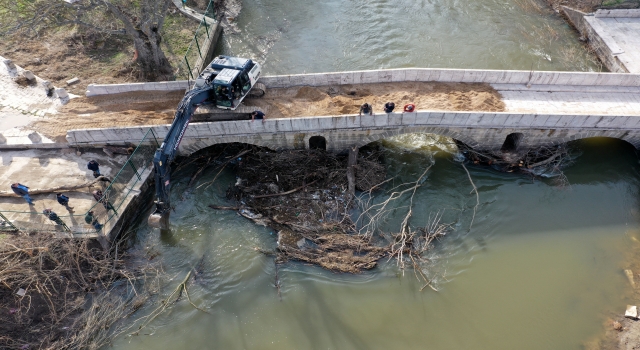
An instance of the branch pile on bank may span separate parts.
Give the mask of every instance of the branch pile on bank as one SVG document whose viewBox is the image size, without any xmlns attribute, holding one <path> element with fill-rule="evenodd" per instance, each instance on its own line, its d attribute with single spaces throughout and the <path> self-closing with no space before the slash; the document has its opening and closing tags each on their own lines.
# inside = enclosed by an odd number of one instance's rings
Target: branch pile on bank
<svg viewBox="0 0 640 350">
<path fill-rule="evenodd" d="M 0 244 L 0 347 L 4 349 L 97 349 L 109 343 L 111 337 L 121 327 L 116 323 L 142 306 L 149 296 L 135 291 L 141 284 L 153 280 L 158 271 L 151 265 L 125 266 L 125 255 L 115 245 L 113 251 L 103 251 L 96 241 L 84 239 L 57 239 L 45 232 L 29 235 L 4 235 Z"/>
</svg>

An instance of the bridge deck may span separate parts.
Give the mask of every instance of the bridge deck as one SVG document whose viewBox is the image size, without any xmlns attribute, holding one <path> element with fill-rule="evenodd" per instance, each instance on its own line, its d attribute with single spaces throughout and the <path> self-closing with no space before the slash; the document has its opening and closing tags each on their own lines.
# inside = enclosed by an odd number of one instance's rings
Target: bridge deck
<svg viewBox="0 0 640 350">
<path fill-rule="evenodd" d="M 539 85 L 528 88 L 521 84 L 493 84 L 493 87 L 501 93 L 507 112 L 522 113 L 557 114 L 615 115 L 640 115 L 640 90 L 636 87 L 622 87 L 615 89 L 599 89 L 592 87 Z"/>
</svg>

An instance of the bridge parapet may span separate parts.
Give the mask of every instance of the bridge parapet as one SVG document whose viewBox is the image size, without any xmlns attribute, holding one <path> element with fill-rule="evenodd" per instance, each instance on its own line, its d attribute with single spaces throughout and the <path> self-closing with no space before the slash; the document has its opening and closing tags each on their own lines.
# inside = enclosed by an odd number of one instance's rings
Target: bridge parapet
<svg viewBox="0 0 640 350">
<path fill-rule="evenodd" d="M 267 76 L 260 78 L 260 82 L 271 88 L 283 88 L 297 86 L 318 86 L 375 83 L 404 82 L 410 81 L 425 82 L 433 81 L 438 82 L 452 82 L 475 83 L 537 85 L 565 85 L 588 86 L 623 86 L 636 87 L 640 86 L 640 74 L 612 73 L 537 71 L 457 69 L 416 68 L 410 69 L 397 69 L 354 71 L 327 73 L 299 74 L 274 76 Z"/>
<path fill-rule="evenodd" d="M 325 137 L 328 150 L 343 150 L 352 145 L 361 146 L 374 141 L 396 135 L 410 133 L 432 133 L 451 137 L 466 143 L 475 148 L 490 149 L 500 148 L 508 134 L 517 132 L 524 135 L 519 145 L 532 146 L 562 143 L 582 138 L 599 136 L 620 138 L 640 148 L 640 116 L 598 115 L 583 115 L 525 114 L 498 112 L 473 112 L 420 111 L 413 113 L 394 113 L 369 116 L 347 115 L 334 116 L 268 119 L 263 122 L 239 121 L 227 121 L 190 124 L 179 148 L 181 154 L 187 155 L 206 147 L 221 143 L 241 142 L 279 149 L 309 148 L 309 138 L 316 136 Z M 90 146 L 138 142 L 150 127 L 160 140 L 166 136 L 170 125 L 120 128 L 70 130 L 66 138 L 72 146 Z"/>
</svg>

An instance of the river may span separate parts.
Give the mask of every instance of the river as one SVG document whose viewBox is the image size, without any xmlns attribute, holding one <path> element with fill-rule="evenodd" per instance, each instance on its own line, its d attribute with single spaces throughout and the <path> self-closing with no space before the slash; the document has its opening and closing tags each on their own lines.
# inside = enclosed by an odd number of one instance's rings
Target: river
<svg viewBox="0 0 640 350">
<path fill-rule="evenodd" d="M 394 261 L 384 261 L 373 270 L 357 275 L 337 274 L 295 262 L 278 266 L 281 298 L 274 286 L 276 270 L 273 260 L 253 248 L 274 249 L 276 234 L 268 228 L 257 226 L 233 212 L 210 210 L 209 204 L 229 205 L 223 195 L 234 174 L 225 170 L 210 188 L 193 189 L 213 179 L 217 171 L 203 175 L 190 189 L 186 186 L 194 169 L 183 169 L 176 176 L 171 196 L 176 209 L 171 218 L 171 234 L 162 234 L 143 225 L 137 231 L 137 247 L 159 257 L 169 277 L 160 296 L 167 296 L 193 267 L 202 261 L 202 275 L 188 286 L 191 300 L 207 312 L 196 310 L 184 298 L 155 320 L 141 336 L 116 338 L 113 347 L 119 349 L 482 349 L 579 349 L 603 332 L 603 323 L 612 311 L 623 312 L 632 292 L 623 272 L 634 249 L 640 248 L 638 158 L 632 145 L 612 139 L 588 139 L 571 144 L 580 154 L 565 173 L 570 185 L 560 186 L 552 179 L 533 179 L 523 175 L 500 173 L 488 168 L 467 166 L 481 198 L 471 226 L 476 199 L 466 173 L 456 159 L 450 140 L 431 135 L 413 134 L 382 141 L 388 174 L 396 183 L 416 179 L 429 164 L 433 165 L 423 186 L 416 192 L 413 226 L 424 225 L 439 210 L 453 229 L 427 252 L 428 263 L 424 268 L 439 292 L 423 287 L 410 269 L 401 271 Z M 462 2 L 449 0 L 411 1 L 329 0 L 325 1 L 246 0 L 237 23 L 242 32 L 225 36 L 219 52 L 262 59 L 267 74 L 409 67 L 581 70 L 598 70 L 561 17 L 542 7 L 518 0 Z M 395 228 L 407 209 L 399 208 L 386 227 Z M 557 34 L 552 40 L 533 33 L 546 27 Z M 574 60 L 564 60 L 567 50 L 575 50 Z M 138 310 L 137 316 L 145 315 L 155 305 Z"/>
</svg>

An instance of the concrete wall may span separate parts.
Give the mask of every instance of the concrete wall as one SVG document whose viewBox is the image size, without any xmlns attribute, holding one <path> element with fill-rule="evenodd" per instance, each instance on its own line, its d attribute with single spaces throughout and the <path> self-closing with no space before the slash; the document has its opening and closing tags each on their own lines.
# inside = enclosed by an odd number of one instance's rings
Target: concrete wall
<svg viewBox="0 0 640 350">
<path fill-rule="evenodd" d="M 140 91 L 185 91 L 189 86 L 187 80 L 182 80 L 180 81 L 154 82 L 144 83 L 134 83 L 112 84 L 89 84 L 86 91 L 86 96 L 91 96 L 122 93 Z"/>
<path fill-rule="evenodd" d="M 272 76 L 267 76 L 260 78 L 260 82 L 264 84 L 269 88 L 277 88 L 297 86 L 317 86 L 393 82 L 416 81 L 456 82 L 473 83 L 539 85 L 566 85 L 589 86 L 640 86 L 640 74 L 576 72 L 526 71 L 511 70 L 507 71 L 494 70 L 413 68 L 411 69 L 397 69 L 308 74 Z"/>
<path fill-rule="evenodd" d="M 613 38 L 608 35 L 598 22 L 592 15 L 564 6 L 562 6 L 563 11 L 572 24 L 581 34 L 581 35 L 589 40 L 589 45 L 596 53 L 598 57 L 611 72 L 622 73 L 630 73 L 625 66 L 617 57 L 620 53 L 624 52 L 617 44 Z M 610 9 L 594 17 L 605 17 L 610 16 Z"/>
<path fill-rule="evenodd" d="M 566 85 L 612 87 L 629 86 L 640 87 L 640 74 L 577 72 L 525 71 L 511 70 L 507 71 L 495 70 L 414 68 L 410 69 L 396 69 L 340 72 L 270 76 L 262 76 L 259 81 L 269 88 L 279 88 L 297 86 L 317 86 L 391 82 L 420 81 L 479 83 L 502 84 L 543 85 L 561 86 Z M 168 91 L 186 90 L 189 86 L 187 81 L 122 84 L 90 84 L 87 89 L 87 96 L 137 91 L 157 90 Z"/>
<path fill-rule="evenodd" d="M 208 38 L 204 43 L 200 43 L 200 49 L 207 54 L 198 59 L 193 69 L 193 73 L 194 77 L 199 76 L 202 71 L 213 59 L 213 54 L 219 38 L 222 31 L 222 27 L 219 23 L 215 23 L 209 27 L 211 34 Z"/>
<path fill-rule="evenodd" d="M 372 116 L 353 115 L 276 119 L 268 119 L 263 122 L 239 121 L 230 121 L 190 124 L 179 148 L 181 154 L 186 155 L 218 143 L 240 142 L 264 146 L 274 149 L 307 148 L 311 136 L 323 136 L 327 141 L 327 148 L 331 150 L 343 150 L 352 145 L 362 145 L 395 135 L 409 133 L 433 133 L 451 137 L 466 143 L 475 148 L 490 149 L 500 148 L 508 134 L 515 132 L 524 133 L 521 146 L 531 146 L 562 143 L 577 139 L 598 136 L 620 138 L 640 148 L 640 117 L 624 116 L 518 114 L 499 112 L 426 112 L 379 114 Z M 149 126 L 111 129 L 94 129 L 72 130 L 68 132 L 67 139 L 72 146 L 98 145 L 140 142 Z M 169 125 L 151 127 L 161 140 L 168 133 Z"/>
</svg>

